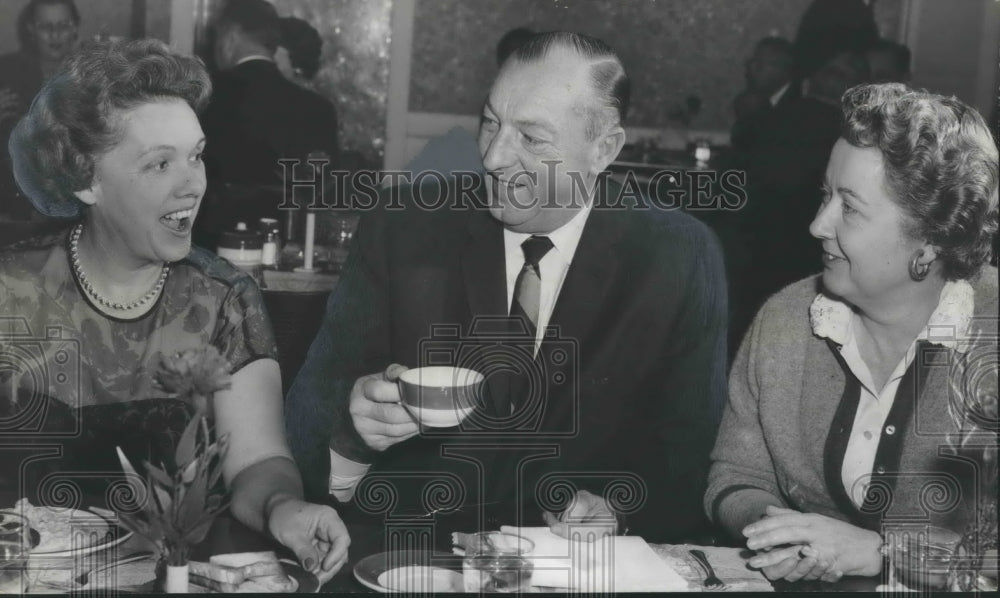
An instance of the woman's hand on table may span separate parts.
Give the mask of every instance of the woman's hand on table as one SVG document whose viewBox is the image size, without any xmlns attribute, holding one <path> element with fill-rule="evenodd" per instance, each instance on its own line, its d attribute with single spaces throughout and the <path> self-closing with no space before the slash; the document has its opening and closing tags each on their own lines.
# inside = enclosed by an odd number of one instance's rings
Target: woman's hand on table
<svg viewBox="0 0 1000 598">
<path fill-rule="evenodd" d="M 817 551 L 810 546 L 792 545 L 778 547 L 762 553 L 750 560 L 751 567 L 758 568 L 770 580 L 784 579 L 788 581 L 810 580 L 821 579 L 825 581 L 837 581 L 840 577 L 839 572 L 831 571 L 829 559 L 821 558 Z"/>
<path fill-rule="evenodd" d="M 579 490 L 567 509 L 559 516 L 547 511 L 543 512 L 543 519 L 553 533 L 561 537 L 570 538 L 571 533 L 578 532 L 585 527 L 584 539 L 588 541 L 598 540 L 609 535 L 615 535 L 617 528 L 617 522 L 614 514 L 603 498 L 585 490 Z"/>
<path fill-rule="evenodd" d="M 748 538 L 747 547 L 760 553 L 749 561 L 750 566 L 762 569 L 770 579 L 784 578 L 791 581 L 820 578 L 824 581 L 836 581 L 841 575 L 874 576 L 881 572 L 881 537 L 876 533 L 827 516 L 767 506 L 766 517 L 744 528 L 743 533 Z M 793 558 L 799 561 L 790 563 Z"/>
<path fill-rule="evenodd" d="M 270 511 L 267 523 L 268 529 L 275 539 L 293 551 L 304 568 L 316 575 L 321 584 L 330 580 L 333 576 L 347 561 L 350 538 L 346 527 L 335 510 L 328 506 L 309 503 L 296 498 L 288 498 L 275 505 Z"/>
</svg>

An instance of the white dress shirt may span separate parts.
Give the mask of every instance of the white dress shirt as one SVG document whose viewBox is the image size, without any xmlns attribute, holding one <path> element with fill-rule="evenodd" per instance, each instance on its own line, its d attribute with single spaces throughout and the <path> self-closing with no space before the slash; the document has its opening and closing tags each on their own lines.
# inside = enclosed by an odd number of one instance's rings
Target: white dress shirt
<svg viewBox="0 0 1000 598">
<path fill-rule="evenodd" d="M 536 332 L 535 347 L 536 354 L 539 347 L 567 272 L 571 263 L 592 207 L 592 203 L 579 211 L 570 221 L 547 235 L 553 244 L 553 248 L 549 250 L 539 263 L 541 285 L 540 292 L 539 319 Z M 357 485 L 371 466 L 356 462 L 342 456 L 330 449 L 331 466 L 330 481 L 330 493 L 343 503 L 352 498 Z M 517 277 L 523 267 L 525 260 L 521 245 L 531 234 L 514 232 L 504 229 L 507 305 L 509 313 Z"/>
<path fill-rule="evenodd" d="M 881 437 L 896 434 L 895 426 L 884 426 L 892 406 L 901 380 L 915 358 L 917 342 L 924 340 L 963 352 L 966 348 L 963 344 L 955 341 L 965 334 L 974 309 L 973 290 L 968 281 L 946 282 L 941 292 L 939 303 L 924 328 L 911 343 L 906 352 L 881 389 L 876 388 L 869 368 L 861 357 L 855 332 L 860 324 L 858 315 L 845 304 L 822 295 L 818 296 L 810 310 L 814 333 L 840 344 L 840 353 L 848 367 L 860 383 L 861 395 L 841 469 L 841 482 L 854 504 L 859 507 L 864 503 Z"/>
<path fill-rule="evenodd" d="M 769 97 L 769 102 L 772 107 L 776 106 L 790 87 L 790 83 L 786 83 L 773 94 Z"/>
</svg>

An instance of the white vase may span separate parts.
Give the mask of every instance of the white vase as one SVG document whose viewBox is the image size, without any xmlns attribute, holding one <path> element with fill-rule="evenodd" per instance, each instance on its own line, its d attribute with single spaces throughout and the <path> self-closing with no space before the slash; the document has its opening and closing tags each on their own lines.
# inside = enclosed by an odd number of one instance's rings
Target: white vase
<svg viewBox="0 0 1000 598">
<path fill-rule="evenodd" d="M 189 566 L 186 564 L 182 566 L 175 566 L 167 565 L 166 570 L 165 592 L 173 594 L 180 593 L 188 593 L 189 589 Z"/>
</svg>

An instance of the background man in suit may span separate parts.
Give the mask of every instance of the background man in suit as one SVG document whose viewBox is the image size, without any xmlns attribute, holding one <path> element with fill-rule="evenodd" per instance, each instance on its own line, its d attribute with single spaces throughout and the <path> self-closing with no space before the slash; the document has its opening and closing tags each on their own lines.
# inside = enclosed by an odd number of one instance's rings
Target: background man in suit
<svg viewBox="0 0 1000 598">
<path fill-rule="evenodd" d="M 732 143 L 735 151 L 753 151 L 756 138 L 759 134 L 759 129 L 768 127 L 768 118 L 780 118 L 780 113 L 800 96 L 798 86 L 793 85 L 795 73 L 795 60 L 791 42 L 781 37 L 767 37 L 758 42 L 752 55 L 745 64 L 746 87 L 737 96 L 734 102 L 734 108 L 736 119 L 731 132 Z"/>
<path fill-rule="evenodd" d="M 566 533 L 567 521 L 599 522 L 611 530 L 624 512 L 629 529 L 649 540 L 680 540 L 700 531 L 700 499 L 725 388 L 726 283 L 719 243 L 704 225 L 679 211 L 630 209 L 618 185 L 601 176 L 626 141 L 622 125 L 628 105 L 628 80 L 620 59 L 600 40 L 567 32 L 536 35 L 504 63 L 484 106 L 479 142 L 487 177 L 430 192 L 427 185 L 402 190 L 396 206 L 364 215 L 345 271 L 328 304 L 326 318 L 286 401 L 286 420 L 294 452 L 310 492 L 349 500 L 363 475 L 390 480 L 400 507 L 427 497 L 427 478 L 461 479 L 464 502 L 483 507 L 482 530 L 504 523 L 536 524 L 539 510 L 557 533 Z M 481 407 L 492 420 L 452 430 L 450 435 L 423 433 L 400 404 L 395 378 L 407 366 L 429 365 L 428 341 L 439 350 L 451 337 L 456 363 L 490 373 L 499 364 L 483 348 L 496 339 L 477 327 L 486 315 L 521 327 L 500 329 L 503 349 L 518 347 L 538 376 L 487 375 L 489 398 Z M 434 325 L 452 325 L 458 337 L 431 333 Z M 445 198 L 442 209 L 426 209 L 433 198 Z M 371 500 L 370 494 L 359 488 L 354 502 Z M 501 333 L 517 329 L 524 333 L 515 338 Z"/>
<path fill-rule="evenodd" d="M 280 187 L 283 181 L 282 159 L 306 160 L 310 153 L 324 153 L 335 162 L 337 151 L 337 115 L 334 107 L 325 97 L 286 80 L 273 60 L 281 35 L 279 17 L 273 5 L 265 0 L 228 1 L 215 23 L 214 59 L 219 72 L 213 81 L 213 97 L 201 120 L 207 139 L 205 159 L 209 185 L 206 197 L 208 213 L 199 216 L 198 240 L 214 248 L 213 235 L 232 227 L 231 218 L 252 222 L 261 217 L 279 218 L 277 206 L 282 201 L 281 192 L 258 194 L 247 189 L 264 185 Z M 227 208 L 226 185 L 231 186 L 240 209 Z M 297 171 L 299 178 L 312 178 L 312 169 L 304 164 Z"/>
</svg>

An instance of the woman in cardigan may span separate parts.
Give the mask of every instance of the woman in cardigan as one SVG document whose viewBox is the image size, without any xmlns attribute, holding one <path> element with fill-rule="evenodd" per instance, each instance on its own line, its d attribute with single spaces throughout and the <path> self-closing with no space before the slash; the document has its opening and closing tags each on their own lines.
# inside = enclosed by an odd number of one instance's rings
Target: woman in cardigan
<svg viewBox="0 0 1000 598">
<path fill-rule="evenodd" d="M 997 271 L 988 264 L 997 227 L 998 151 L 981 116 L 957 100 L 916 91 L 898 84 L 856 86 L 843 96 L 845 123 L 826 168 L 824 200 L 809 230 L 822 243 L 824 272 L 788 287 L 764 304 L 742 344 L 730 375 L 730 395 L 715 448 L 704 507 L 713 521 L 758 552 L 749 562 L 771 578 L 836 580 L 841 575 L 875 576 L 881 571 L 886 533 L 894 525 L 917 521 L 961 531 L 970 516 L 975 464 L 946 454 L 962 406 L 950 390 L 958 364 L 996 349 Z M 989 362 L 984 373 L 996 377 L 995 363 Z"/>
</svg>

